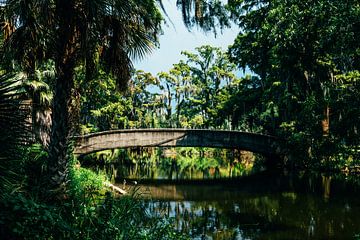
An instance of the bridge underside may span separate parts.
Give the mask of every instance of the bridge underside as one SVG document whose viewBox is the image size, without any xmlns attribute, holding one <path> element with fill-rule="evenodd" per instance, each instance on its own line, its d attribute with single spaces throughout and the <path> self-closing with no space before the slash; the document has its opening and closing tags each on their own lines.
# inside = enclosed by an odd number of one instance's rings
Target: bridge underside
<svg viewBox="0 0 360 240">
<path fill-rule="evenodd" d="M 274 137 L 258 134 L 234 131 L 208 130 L 180 129 L 138 129 L 134 130 L 119 130 L 103 132 L 76 137 L 76 147 L 74 151 L 75 154 L 80 155 L 87 154 L 107 149 L 128 148 L 135 147 L 203 147 L 226 148 L 231 148 L 245 150 L 266 155 L 271 155 L 275 154 L 274 144 L 276 140 Z"/>
</svg>

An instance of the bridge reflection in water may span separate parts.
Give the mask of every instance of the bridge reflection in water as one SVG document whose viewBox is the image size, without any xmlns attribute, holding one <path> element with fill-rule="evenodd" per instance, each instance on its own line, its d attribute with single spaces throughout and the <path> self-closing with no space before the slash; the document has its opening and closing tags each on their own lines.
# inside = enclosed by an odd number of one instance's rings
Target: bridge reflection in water
<svg viewBox="0 0 360 240">
<path fill-rule="evenodd" d="M 78 155 L 87 154 L 103 150 L 110 149 L 137 147 L 202 147 L 229 148 L 245 150 L 266 155 L 276 155 L 279 151 L 278 139 L 272 136 L 254 133 L 235 131 L 216 130 L 194 129 L 127 129 L 125 130 L 115 130 L 96 133 L 75 137 L 76 145 L 74 153 Z"/>
</svg>

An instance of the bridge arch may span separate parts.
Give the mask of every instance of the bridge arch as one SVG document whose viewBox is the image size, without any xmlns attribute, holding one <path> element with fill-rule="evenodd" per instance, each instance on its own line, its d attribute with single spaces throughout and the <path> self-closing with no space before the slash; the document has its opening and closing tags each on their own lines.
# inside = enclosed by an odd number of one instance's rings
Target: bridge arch
<svg viewBox="0 0 360 240">
<path fill-rule="evenodd" d="M 79 155 L 83 155 L 103 150 L 110 149 L 137 147 L 202 147 L 225 148 L 230 148 L 245 150 L 269 156 L 277 155 L 277 145 L 278 139 L 272 136 L 254 133 L 236 131 L 216 130 L 194 129 L 126 129 L 122 130 L 114 130 L 95 133 L 75 137 L 76 143 L 74 154 Z"/>
</svg>

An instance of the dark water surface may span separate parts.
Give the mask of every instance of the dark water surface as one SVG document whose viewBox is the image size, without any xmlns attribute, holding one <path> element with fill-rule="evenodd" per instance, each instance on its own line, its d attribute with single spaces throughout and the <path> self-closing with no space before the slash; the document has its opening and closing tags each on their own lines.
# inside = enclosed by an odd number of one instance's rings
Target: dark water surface
<svg viewBox="0 0 360 240">
<path fill-rule="evenodd" d="M 144 197 L 151 198 L 146 203 L 151 214 L 168 216 L 173 218 L 177 229 L 189 234 L 193 239 L 354 239 L 355 235 L 360 233 L 360 189 L 350 183 L 327 176 L 311 176 L 306 175 L 300 176 L 279 175 L 265 173 L 229 181 L 202 181 L 172 184 L 168 183 L 158 183 L 141 185 L 142 191 L 146 193 Z"/>
<path fill-rule="evenodd" d="M 355 239 L 360 232 L 360 176 L 331 175 L 306 173 L 295 174 L 280 172 L 274 173 L 264 172 L 242 177 L 240 173 L 233 175 L 230 164 L 227 169 L 222 166 L 217 170 L 215 165 L 201 169 L 193 169 L 173 167 L 151 167 L 135 169 L 113 166 L 106 171 L 111 172 L 118 185 L 130 191 L 135 181 L 140 189 L 149 213 L 153 216 L 167 216 L 172 218 L 177 230 L 185 233 L 193 239 Z"/>
</svg>

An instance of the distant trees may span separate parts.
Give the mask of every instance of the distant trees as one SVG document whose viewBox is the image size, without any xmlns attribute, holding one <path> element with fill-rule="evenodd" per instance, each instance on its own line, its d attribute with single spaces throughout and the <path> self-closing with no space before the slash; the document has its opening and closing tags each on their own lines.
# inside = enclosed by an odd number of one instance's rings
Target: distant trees
<svg viewBox="0 0 360 240">
<path fill-rule="evenodd" d="M 105 92 L 101 93 L 90 86 L 84 88 L 89 94 L 100 93 L 100 95 L 89 97 L 92 95 L 83 94 L 83 106 L 98 104 L 92 99 L 114 99 L 94 109 L 90 110 L 83 116 L 91 115 L 99 120 L 83 122 L 98 126 L 102 126 L 100 122 L 108 122 L 107 127 L 112 128 L 168 127 L 205 128 L 228 128 L 223 120 L 228 115 L 232 115 L 232 112 L 226 112 L 223 107 L 226 103 L 233 92 L 233 88 L 240 82 L 236 76 L 235 65 L 230 63 L 225 53 L 221 49 L 206 45 L 196 48 L 196 53 L 183 52 L 185 59 L 176 64 L 167 72 L 162 72 L 156 77 L 142 71 L 135 72 L 129 83 L 129 87 L 124 95 L 116 94 L 113 80 L 107 77 L 102 86 L 109 86 Z M 99 121 L 101 120 L 107 119 L 107 121 Z M 103 128 L 97 129 L 104 130 Z"/>
</svg>

